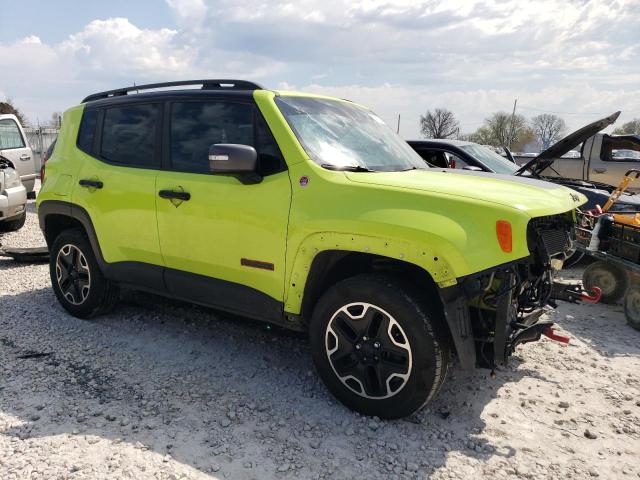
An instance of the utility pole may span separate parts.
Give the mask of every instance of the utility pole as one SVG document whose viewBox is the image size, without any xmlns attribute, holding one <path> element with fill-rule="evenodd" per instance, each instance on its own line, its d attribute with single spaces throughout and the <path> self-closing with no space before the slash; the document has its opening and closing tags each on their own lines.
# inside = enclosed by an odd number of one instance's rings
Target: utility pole
<svg viewBox="0 0 640 480">
<path fill-rule="evenodd" d="M 400 114 L 398 114 L 397 127 L 397 134 L 399 134 L 400 124 Z"/>
<path fill-rule="evenodd" d="M 514 101 L 514 104 L 511 118 L 510 127 L 509 145 L 507 146 L 511 149 L 514 138 L 515 132 L 515 128 L 514 124 L 516 108 L 517 104 L 517 97 Z"/>
</svg>

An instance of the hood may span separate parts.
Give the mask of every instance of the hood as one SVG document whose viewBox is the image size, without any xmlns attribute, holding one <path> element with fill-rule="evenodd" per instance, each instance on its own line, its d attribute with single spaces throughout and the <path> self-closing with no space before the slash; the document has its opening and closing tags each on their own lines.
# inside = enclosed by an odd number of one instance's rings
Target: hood
<svg viewBox="0 0 640 480">
<path fill-rule="evenodd" d="M 543 171 L 554 163 L 555 159 L 559 158 L 608 126 L 614 123 L 622 112 L 618 111 L 611 115 L 587 125 L 568 135 L 545 150 L 523 166 L 515 174 L 520 175 L 529 169 L 533 175 L 538 176 Z"/>
<path fill-rule="evenodd" d="M 466 171 L 446 169 L 428 169 L 399 172 L 345 172 L 348 179 L 354 182 L 405 189 L 450 196 L 453 202 L 456 196 L 471 199 L 477 202 L 492 203 L 526 212 L 532 217 L 557 214 L 572 210 L 587 202 L 585 196 L 563 186 L 529 178 L 495 174 L 486 172 Z"/>
</svg>

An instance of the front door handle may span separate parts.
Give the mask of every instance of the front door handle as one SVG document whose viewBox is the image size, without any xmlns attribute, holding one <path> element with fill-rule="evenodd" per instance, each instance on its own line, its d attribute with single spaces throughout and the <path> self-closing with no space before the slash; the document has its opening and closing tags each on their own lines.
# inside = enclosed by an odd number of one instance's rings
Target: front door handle
<svg viewBox="0 0 640 480">
<path fill-rule="evenodd" d="M 19 157 L 19 159 L 22 161 L 26 161 L 31 159 L 31 156 L 26 154 L 24 154 Z"/>
<path fill-rule="evenodd" d="M 103 187 L 103 182 L 98 180 L 85 179 L 81 179 L 80 181 L 79 179 L 79 185 L 86 188 L 91 188 L 102 189 Z"/>
<path fill-rule="evenodd" d="M 159 196 L 164 199 L 175 199 L 183 201 L 187 201 L 191 199 L 190 193 L 182 191 L 170 190 L 159 190 Z"/>
<path fill-rule="evenodd" d="M 608 170 L 605 168 L 594 168 L 594 172 L 597 173 L 604 173 Z"/>
</svg>

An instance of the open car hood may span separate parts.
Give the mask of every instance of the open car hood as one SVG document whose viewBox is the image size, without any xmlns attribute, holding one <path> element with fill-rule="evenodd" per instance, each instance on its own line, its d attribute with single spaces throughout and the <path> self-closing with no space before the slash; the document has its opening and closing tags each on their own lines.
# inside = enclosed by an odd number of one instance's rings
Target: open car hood
<svg viewBox="0 0 640 480">
<path fill-rule="evenodd" d="M 545 150 L 521 167 L 515 174 L 519 175 L 528 170 L 535 176 L 539 176 L 542 172 L 554 163 L 555 159 L 559 158 L 582 143 L 589 138 L 615 122 L 619 116 L 621 112 L 617 111 L 611 115 L 587 125 L 568 135 Z"/>
</svg>

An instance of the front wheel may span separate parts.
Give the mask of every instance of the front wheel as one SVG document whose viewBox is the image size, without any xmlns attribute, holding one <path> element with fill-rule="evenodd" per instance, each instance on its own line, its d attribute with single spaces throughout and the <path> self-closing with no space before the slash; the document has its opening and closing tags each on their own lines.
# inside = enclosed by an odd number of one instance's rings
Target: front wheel
<svg viewBox="0 0 640 480">
<path fill-rule="evenodd" d="M 448 343 L 441 326 L 442 316 L 439 302 L 423 302 L 405 286 L 391 277 L 379 275 L 361 275 L 339 282 L 326 292 L 316 306 L 310 323 L 310 342 L 314 362 L 321 377 L 333 395 L 347 406 L 361 413 L 388 419 L 404 417 L 417 411 L 434 396 L 444 380 L 450 364 Z"/>
<path fill-rule="evenodd" d="M 119 294 L 119 290 L 117 286 L 105 278 L 100 270 L 91 246 L 83 231 L 78 229 L 65 230 L 55 238 L 50 253 L 50 275 L 54 293 L 63 307 L 74 316 L 85 319 L 107 312 L 116 304 Z"/>
</svg>

